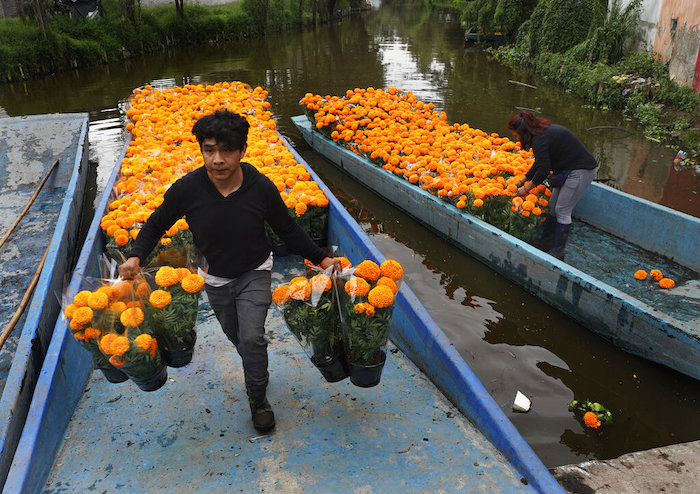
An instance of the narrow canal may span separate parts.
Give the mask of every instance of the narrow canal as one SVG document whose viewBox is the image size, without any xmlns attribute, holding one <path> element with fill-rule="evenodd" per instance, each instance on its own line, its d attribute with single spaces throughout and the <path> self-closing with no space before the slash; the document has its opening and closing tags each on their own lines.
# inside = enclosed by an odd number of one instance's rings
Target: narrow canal
<svg viewBox="0 0 700 494">
<path fill-rule="evenodd" d="M 399 87 L 447 112 L 448 119 L 507 136 L 506 122 L 520 107 L 536 109 L 546 117 L 572 128 L 601 162 L 600 176 L 624 191 L 696 216 L 700 215 L 699 174 L 672 168 L 673 152 L 643 139 L 633 123 L 618 113 L 598 111 L 525 70 L 507 68 L 489 58 L 481 48 L 465 42 L 456 16 L 425 11 L 418 3 L 391 2 L 366 13 L 312 31 L 215 46 L 190 47 L 109 66 L 85 69 L 37 81 L 0 86 L 0 114 L 9 116 L 62 112 L 90 112 L 90 159 L 96 169 L 94 191 L 99 192 L 126 139 L 124 114 L 132 88 L 148 84 L 162 88 L 191 83 L 238 80 L 267 88 L 280 131 L 291 139 L 303 156 L 322 177 L 387 257 L 399 260 L 404 265 L 408 283 L 510 419 L 548 467 L 598 458 L 612 458 L 627 452 L 700 439 L 700 384 L 693 379 L 621 351 L 434 235 L 315 155 L 297 134 L 289 118 L 302 112 L 298 102 L 304 93 L 339 94 L 356 87 Z M 573 398 L 600 401 L 614 413 L 615 425 L 600 431 L 585 430 L 566 408 Z M 510 407 L 518 389 L 532 399 L 532 410 L 526 414 L 514 414 Z M 511 81 L 525 82 L 535 89 Z"/>
</svg>

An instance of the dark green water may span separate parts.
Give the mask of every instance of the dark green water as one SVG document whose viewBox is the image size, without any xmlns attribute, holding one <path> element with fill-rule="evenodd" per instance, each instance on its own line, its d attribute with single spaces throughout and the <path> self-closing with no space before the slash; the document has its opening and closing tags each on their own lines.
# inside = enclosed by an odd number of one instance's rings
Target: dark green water
<svg viewBox="0 0 700 494">
<path fill-rule="evenodd" d="M 298 101 L 304 93 L 339 94 L 353 87 L 396 87 L 413 91 L 417 97 L 447 112 L 448 120 L 507 135 L 506 121 L 521 107 L 541 110 L 544 116 L 573 129 L 601 162 L 600 177 L 609 178 L 614 186 L 641 197 L 699 216 L 699 175 L 672 167 L 673 152 L 642 139 L 633 122 L 614 112 L 603 112 L 585 108 L 584 103 L 527 71 L 507 68 L 490 59 L 480 48 L 464 43 L 462 30 L 454 16 L 426 12 L 417 4 L 384 5 L 370 12 L 316 30 L 217 46 L 191 47 L 110 66 L 87 69 L 21 84 L 0 86 L 0 110 L 10 116 L 62 112 L 90 112 L 90 157 L 96 168 L 95 190 L 100 191 L 126 139 L 124 111 L 133 88 L 147 84 L 165 88 L 190 83 L 238 80 L 267 88 L 278 126 L 337 195 L 386 256 L 400 261 L 405 266 L 406 280 L 500 406 L 548 467 L 598 458 L 612 458 L 628 452 L 700 438 L 700 384 L 692 379 L 621 351 L 443 241 L 341 173 L 309 150 L 288 119 L 302 112 Z M 615 424 L 600 432 L 586 431 L 565 407 L 572 398 L 598 400 L 614 412 Z M 511 405 L 517 389 L 533 400 L 529 414 L 513 414 Z M 630 131 L 588 129 L 599 126 L 622 127 Z M 537 87 L 533 89 L 509 81 L 520 81 Z"/>
</svg>

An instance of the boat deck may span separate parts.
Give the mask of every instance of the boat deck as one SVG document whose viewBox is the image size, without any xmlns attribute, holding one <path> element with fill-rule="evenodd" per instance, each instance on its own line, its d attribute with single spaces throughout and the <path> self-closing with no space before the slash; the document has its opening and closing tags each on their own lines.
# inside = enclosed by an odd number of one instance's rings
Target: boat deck
<svg viewBox="0 0 700 494">
<path fill-rule="evenodd" d="M 144 393 L 130 383 L 110 384 L 95 370 L 72 418 L 43 492 L 96 491 L 185 492 L 196 486 L 201 492 L 353 492 L 530 492 L 532 487 L 521 482 L 521 477 L 503 456 L 432 384 L 398 349 L 392 347 L 379 385 L 373 388 L 357 388 L 347 379 L 338 383 L 326 383 L 288 330 L 279 311 L 272 307 L 267 319 L 271 382 L 267 393 L 277 417 L 277 429 L 270 435 L 261 435 L 252 428 L 239 357 L 221 330 L 203 295 L 199 315 L 197 344 L 193 361 L 186 368 L 168 369 L 169 380 L 159 391 Z M 303 264 L 298 256 L 275 259 L 274 286 L 303 273 Z"/>
<path fill-rule="evenodd" d="M 658 311 L 669 315 L 682 322 L 689 323 L 688 328 L 696 331 L 695 336 L 700 338 L 700 274 L 687 267 L 648 251 L 636 245 L 590 225 L 575 219 L 566 251 L 565 262 L 601 281 L 647 304 Z M 642 281 L 634 279 L 634 274 L 639 268 L 648 272 L 652 269 L 659 269 L 664 276 L 673 279 L 677 286 L 672 290 L 661 289 L 657 283 L 648 278 Z"/>
</svg>

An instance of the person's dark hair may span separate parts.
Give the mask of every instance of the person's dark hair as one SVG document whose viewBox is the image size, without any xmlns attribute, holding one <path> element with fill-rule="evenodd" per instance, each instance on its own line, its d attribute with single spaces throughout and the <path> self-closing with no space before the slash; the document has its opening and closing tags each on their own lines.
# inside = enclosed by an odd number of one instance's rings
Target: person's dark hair
<svg viewBox="0 0 700 494">
<path fill-rule="evenodd" d="M 508 123 L 508 128 L 519 135 L 521 144 L 523 149 L 529 149 L 532 145 L 532 138 L 539 135 L 552 124 L 548 119 L 536 117 L 530 112 L 526 111 L 521 111 L 520 113 L 512 117 Z"/>
<path fill-rule="evenodd" d="M 241 150 L 246 145 L 248 132 L 250 126 L 246 118 L 236 113 L 226 110 L 218 110 L 202 117 L 193 125 L 192 132 L 196 136 L 201 148 L 203 140 L 211 138 L 215 139 L 217 143 L 229 147 L 234 150 Z"/>
</svg>

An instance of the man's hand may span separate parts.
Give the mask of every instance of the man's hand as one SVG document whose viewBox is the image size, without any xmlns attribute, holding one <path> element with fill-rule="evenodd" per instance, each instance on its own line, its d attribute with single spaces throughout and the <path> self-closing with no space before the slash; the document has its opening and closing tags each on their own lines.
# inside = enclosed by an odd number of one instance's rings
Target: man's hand
<svg viewBox="0 0 700 494">
<path fill-rule="evenodd" d="M 324 270 L 329 268 L 332 267 L 334 271 L 340 271 L 342 270 L 342 266 L 340 260 L 330 257 L 325 257 L 319 264 Z"/>
<path fill-rule="evenodd" d="M 518 196 L 519 196 L 523 197 L 527 195 L 529 191 L 530 190 L 523 186 L 521 187 L 519 187 L 516 192 Z"/>
<path fill-rule="evenodd" d="M 127 280 L 132 279 L 139 273 L 140 269 L 140 259 L 137 257 L 130 257 L 122 264 L 118 268 L 119 276 Z"/>
</svg>

